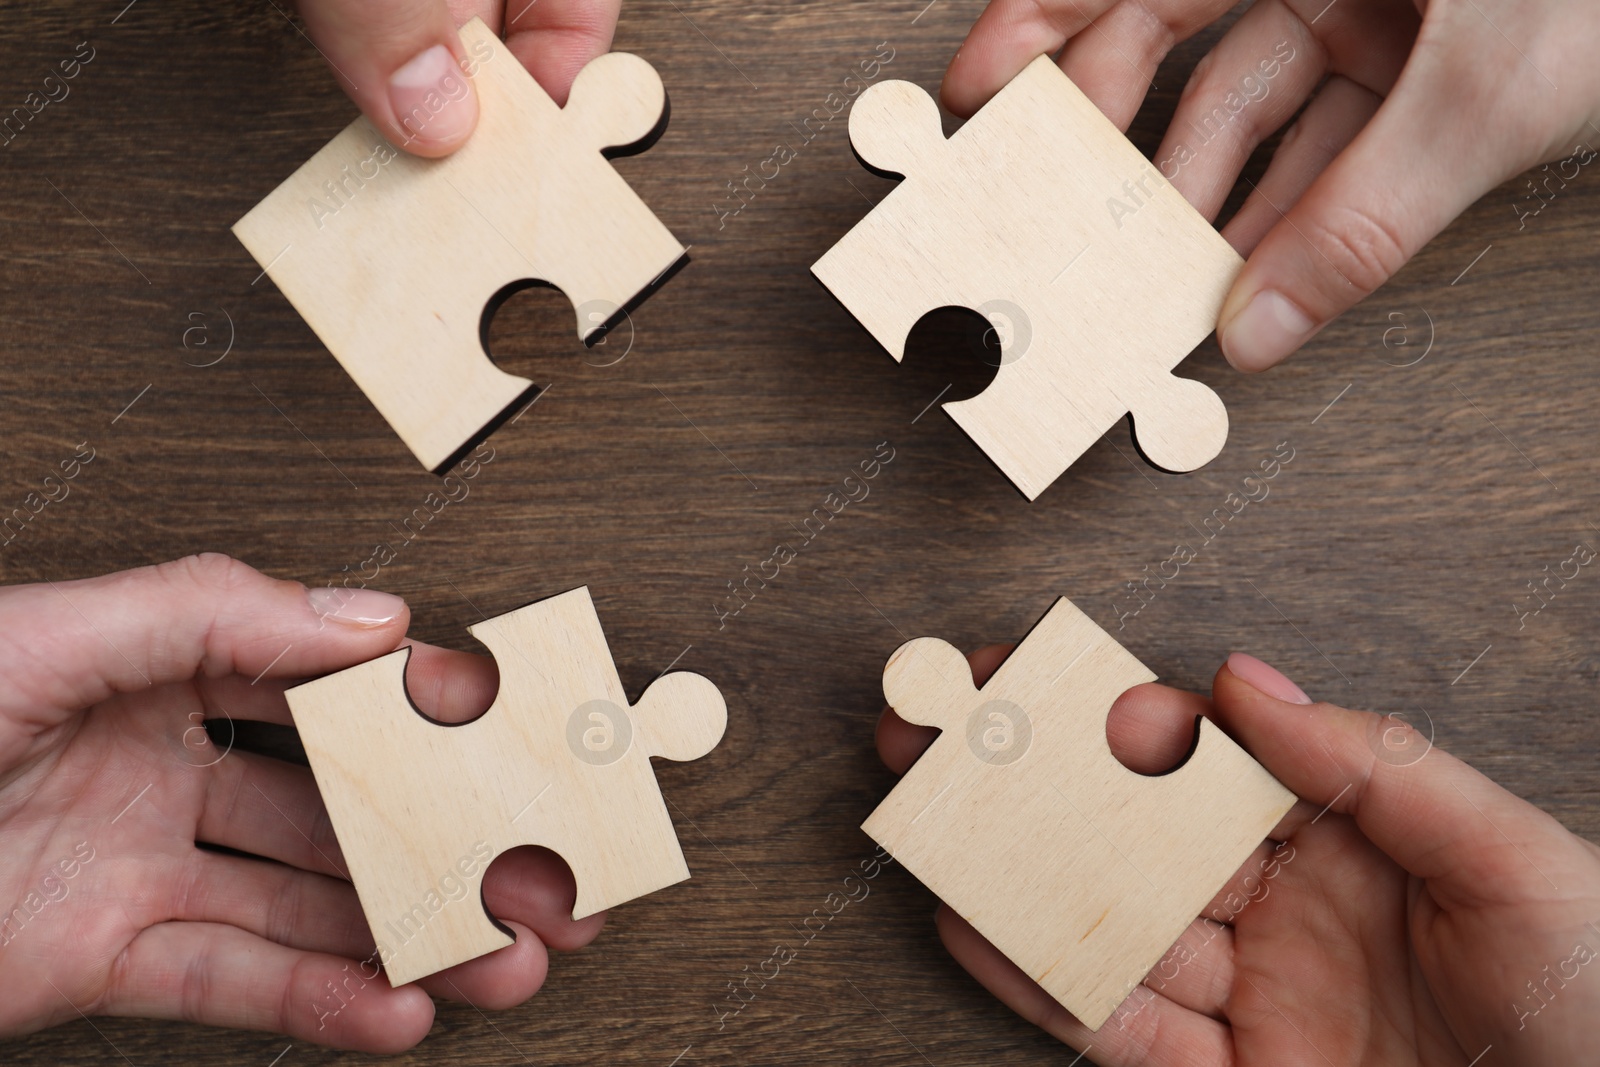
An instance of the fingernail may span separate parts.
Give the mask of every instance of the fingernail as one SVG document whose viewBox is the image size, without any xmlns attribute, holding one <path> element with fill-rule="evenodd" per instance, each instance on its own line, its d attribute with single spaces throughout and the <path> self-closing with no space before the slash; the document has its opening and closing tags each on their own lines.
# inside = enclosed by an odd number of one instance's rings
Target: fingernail
<svg viewBox="0 0 1600 1067">
<path fill-rule="evenodd" d="M 309 590 L 308 599 L 313 609 L 320 617 L 353 626 L 373 628 L 389 624 L 405 610 L 404 601 L 399 597 L 375 590 L 323 587 Z"/>
<path fill-rule="evenodd" d="M 1264 370 L 1280 362 L 1304 343 L 1315 332 L 1316 324 L 1295 304 L 1278 292 L 1268 289 L 1256 293 L 1239 313 L 1225 324 L 1219 339 L 1226 358 L 1237 370 L 1252 372 Z"/>
<path fill-rule="evenodd" d="M 397 123 L 407 136 L 401 147 L 454 147 L 467 138 L 477 122 L 478 106 L 473 88 L 458 66 L 451 52 L 444 45 L 434 45 L 415 56 L 392 75 L 389 82 L 389 98 Z"/>
<path fill-rule="evenodd" d="M 1269 696 L 1285 702 L 1306 705 L 1314 703 L 1297 685 L 1284 675 L 1264 662 L 1247 654 L 1235 652 L 1228 657 L 1226 664 L 1229 671 L 1248 684 Z"/>
</svg>

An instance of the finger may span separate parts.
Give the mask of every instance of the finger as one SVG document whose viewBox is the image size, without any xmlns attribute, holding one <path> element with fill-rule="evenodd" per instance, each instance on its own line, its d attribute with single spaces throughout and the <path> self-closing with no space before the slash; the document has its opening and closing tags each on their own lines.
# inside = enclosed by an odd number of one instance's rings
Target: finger
<svg viewBox="0 0 1600 1067">
<path fill-rule="evenodd" d="M 1535 161 L 1543 147 L 1526 116 L 1507 112 L 1514 95 L 1475 87 L 1492 83 L 1478 71 L 1441 68 L 1440 61 L 1424 59 L 1420 70 L 1408 69 L 1370 122 L 1292 207 L 1273 205 L 1285 215 L 1262 240 L 1235 281 L 1220 313 L 1218 335 L 1224 354 L 1236 369 L 1255 372 L 1275 365 L 1306 342 L 1336 316 L 1379 287 L 1458 214 L 1501 180 Z M 1485 145 L 1482 130 L 1504 131 Z"/>
<path fill-rule="evenodd" d="M 1274 0 L 1284 5 L 1327 51 L 1329 69 L 1384 97 L 1391 91 L 1416 46 L 1424 4 L 1394 3 L 1389 0 Z"/>
<path fill-rule="evenodd" d="M 498 669 L 492 658 L 403 639 L 399 644 L 414 649 L 406 671 L 407 691 L 414 705 L 430 718 L 452 723 L 468 721 L 486 712 L 498 690 Z M 199 679 L 198 685 L 206 718 L 269 722 L 284 725 L 294 725 L 292 715 L 283 694 L 286 689 L 301 683 L 304 679 L 277 680 L 269 678 L 256 680 L 236 675 Z"/>
<path fill-rule="evenodd" d="M 326 59 L 340 83 L 380 132 L 393 144 L 420 156 L 434 157 L 448 154 L 463 144 L 477 123 L 478 103 L 470 78 L 462 71 L 467 55 L 444 0 L 303 0 L 299 5 L 309 36 Z"/>
<path fill-rule="evenodd" d="M 1208 218 L 1216 215 L 1253 150 L 1268 134 L 1285 124 L 1315 91 L 1323 103 L 1314 130 L 1346 107 L 1360 116 L 1353 125 L 1347 120 L 1333 124 L 1337 128 L 1350 127 L 1337 143 L 1340 150 L 1354 138 L 1400 75 L 1416 35 L 1418 16 L 1412 6 L 1380 0 L 1346 0 L 1331 6 L 1324 0 L 1265 0 L 1250 7 L 1195 69 L 1156 159 L 1164 176 Z M 1299 181 L 1273 191 L 1263 186 L 1250 200 L 1259 220 L 1278 221 L 1267 200 L 1287 210 L 1338 150 L 1317 161 L 1315 171 L 1302 166 L 1290 172 Z M 1264 225 L 1243 248 L 1252 248 L 1266 230 Z M 1299 158 L 1303 165 L 1318 155 L 1313 151 Z M 1334 76 L 1319 88 L 1325 71 Z"/>
<path fill-rule="evenodd" d="M 10 684 L 0 696 L 0 710 L 19 720 L 37 721 L 41 706 L 68 713 L 99 702 L 115 692 L 130 692 L 204 675 L 279 678 L 320 674 L 371 658 L 395 647 L 408 623 L 408 612 L 400 598 L 372 590 L 307 589 L 298 583 L 274 580 L 227 556 L 209 554 L 86 580 L 0 589 L 0 631 L 9 635 Z"/>
<path fill-rule="evenodd" d="M 1307 108 L 1281 138 L 1266 171 L 1221 233 L 1243 255 L 1249 255 L 1270 229 L 1283 217 L 1279 210 L 1289 210 L 1312 183 L 1369 122 L 1383 100 L 1377 94 L 1341 76 L 1333 74 L 1318 91 Z"/>
<path fill-rule="evenodd" d="M 935 917 L 942 941 L 959 964 L 1013 1011 L 1074 1048 L 1085 1050 L 1090 1061 L 1105 1067 L 1182 1065 L 1186 1067 L 1215 1067 L 1231 1062 L 1231 1041 L 1226 1027 L 1217 1021 L 1182 1007 L 1141 984 L 1098 1031 L 1090 1031 L 963 919 L 943 905 Z"/>
<path fill-rule="evenodd" d="M 531 929 L 518 922 L 501 920 L 515 938 L 515 943 L 506 947 L 421 979 L 418 985 L 432 995 L 465 1003 L 483 1010 L 504 1010 L 520 1004 L 536 993 L 542 986 L 548 973 L 548 954 L 544 945 Z"/>
<path fill-rule="evenodd" d="M 1232 927 L 1205 919 L 1196 919 L 1184 932 L 1142 982 L 1147 988 L 1183 1008 L 1221 1020 L 1235 979 L 1234 954 L 1235 934 Z"/>
<path fill-rule="evenodd" d="M 299 683 L 299 679 L 254 678 L 231 674 L 220 677 L 203 677 L 174 687 L 198 692 L 202 720 L 261 722 L 292 726 L 292 717 L 283 693 L 288 687 Z M 225 728 L 221 736 L 228 736 Z"/>
<path fill-rule="evenodd" d="M 575 921 L 572 916 L 576 895 L 575 879 L 569 867 L 556 853 L 544 848 L 523 847 L 510 850 L 495 858 L 483 880 L 483 900 L 490 913 L 501 918 L 517 922 L 531 929 L 546 946 L 562 951 L 572 951 L 587 945 L 599 934 L 606 920 L 603 912 Z"/>
<path fill-rule="evenodd" d="M 1280 0 L 1264 0 L 1248 10 L 1194 70 L 1155 159 L 1162 175 L 1207 218 L 1214 218 L 1253 151 L 1264 138 L 1289 120 L 1314 91 L 1325 70 L 1326 54 L 1300 21 Z"/>
<path fill-rule="evenodd" d="M 530 72 L 558 104 L 565 105 L 572 83 L 579 71 L 592 60 L 610 49 L 620 7 L 620 0 L 505 0 L 505 38 L 507 47 Z"/>
<path fill-rule="evenodd" d="M 288 948 L 231 925 L 169 921 L 148 928 L 134 938 L 115 965 L 100 1010 L 107 1015 L 180 1020 L 228 1028 L 270 1031 L 318 1044 L 377 1053 L 398 1053 L 418 1043 L 432 1026 L 433 1006 L 425 991 L 409 986 L 393 990 L 376 971 L 354 960 Z"/>
<path fill-rule="evenodd" d="M 1175 768 L 1184 761 L 1194 744 L 1197 718 L 1210 714 L 1210 702 L 1201 695 L 1151 683 L 1136 686 L 1122 694 L 1110 707 L 1106 720 L 1106 736 L 1113 755 L 1127 768 L 1143 775 L 1162 774 Z"/>
<path fill-rule="evenodd" d="M 1068 41 L 1058 65 L 1119 129 L 1126 130 L 1142 104 L 1160 64 L 1172 47 L 1227 12 L 1233 5 L 1226 0 L 1141 0 L 1116 3 Z"/>
<path fill-rule="evenodd" d="M 875 741 L 880 758 L 886 767 L 898 775 L 903 775 L 940 734 L 939 729 L 909 723 L 899 717 L 892 708 L 885 706 L 877 723 Z"/>
<path fill-rule="evenodd" d="M 235 752 L 213 765 L 195 832 L 196 841 L 219 845 L 284 863 L 302 870 L 348 879 L 349 872 L 311 770 L 249 752 Z"/>
<path fill-rule="evenodd" d="M 195 853 L 191 869 L 171 912 L 170 919 L 231 925 L 288 948 L 329 954 L 352 959 L 365 959 L 371 956 L 375 945 L 354 890 L 349 882 L 269 862 L 203 851 Z"/>
<path fill-rule="evenodd" d="M 1142 101 L 1158 65 L 1173 46 L 1219 18 L 1233 5 L 1226 0 L 1151 0 L 1119 3 L 1115 0 L 992 0 L 975 24 L 946 74 L 941 95 L 946 107 L 958 115 L 970 116 L 1037 56 L 1063 49 L 1059 64 L 1088 97 L 1121 128 L 1125 129 Z"/>
<path fill-rule="evenodd" d="M 1084 29 L 1117 1 L 1115 0 L 990 0 L 952 61 L 943 81 L 941 95 L 945 107 L 963 118 L 974 113 L 1037 56 L 1056 53 L 1070 38 Z"/>
<path fill-rule="evenodd" d="M 448 723 L 458 723 L 472 720 L 484 714 L 492 704 L 498 691 L 498 668 L 492 657 L 446 649 L 417 642 L 406 641 L 413 650 L 406 666 L 405 679 L 407 692 L 416 708 L 429 718 Z"/>
<path fill-rule="evenodd" d="M 1510 793 L 1430 743 L 1403 720 L 1306 701 L 1292 682 L 1260 661 L 1235 652 L 1218 672 L 1213 687 L 1217 718 L 1285 786 L 1323 810 L 1349 815 L 1371 841 L 1411 874 L 1434 882 L 1433 892 L 1447 910 L 1555 897 L 1561 884 L 1580 884 L 1588 865 L 1587 853 L 1571 847 L 1572 837 L 1554 818 Z M 1379 753 L 1404 753 L 1403 759 L 1385 760 Z"/>
<path fill-rule="evenodd" d="M 880 757 L 888 768 L 898 774 L 904 774 L 939 734 L 939 730 L 906 722 L 894 713 L 893 709 L 886 707 L 880 716 L 876 734 L 876 743 Z M 982 686 L 1008 655 L 1015 645 L 990 645 L 979 649 L 967 657 L 973 673 L 975 685 Z"/>
</svg>

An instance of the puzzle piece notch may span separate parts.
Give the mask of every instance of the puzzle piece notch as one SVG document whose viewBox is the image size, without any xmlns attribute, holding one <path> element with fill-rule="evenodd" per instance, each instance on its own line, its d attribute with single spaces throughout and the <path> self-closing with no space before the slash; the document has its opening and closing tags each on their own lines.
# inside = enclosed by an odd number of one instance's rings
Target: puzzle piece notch
<svg viewBox="0 0 1600 1067">
<path fill-rule="evenodd" d="M 235 234 L 413 452 L 431 470 L 441 470 L 533 389 L 532 381 L 500 371 L 482 348 L 484 308 L 510 285 L 535 279 L 560 289 L 574 305 L 577 336 L 587 339 L 667 273 L 685 251 L 609 163 L 606 151 L 646 141 L 666 117 L 666 96 L 659 77 L 644 59 L 618 52 L 599 57 L 578 74 L 566 108 L 559 108 L 480 19 L 461 27 L 479 102 L 479 125 L 467 145 L 443 159 L 419 159 L 395 149 L 365 118 L 356 120 L 234 225 Z"/>
<path fill-rule="evenodd" d="M 897 651 L 885 669 L 885 695 L 900 716 L 943 731 L 862 828 L 1091 1029 L 1100 1027 L 1295 801 L 1293 796 L 1211 722 L 1202 719 L 1196 749 L 1179 769 L 1153 778 L 1131 772 L 1112 756 L 1105 734 L 1105 717 L 1118 695 L 1155 675 L 1063 597 L 979 691 L 958 651 L 941 641 L 920 638 Z M 1002 727 L 1005 745 L 992 749 L 990 739 Z"/>
<path fill-rule="evenodd" d="M 1226 442 L 1227 410 L 1208 387 L 1170 373 L 1214 328 L 1223 298 L 1244 261 L 1050 60 L 1040 56 L 948 140 L 939 132 L 937 107 L 925 91 L 907 82 L 880 82 L 858 97 L 850 118 L 851 141 L 865 164 L 907 177 L 812 267 L 814 273 L 899 361 L 915 322 L 941 306 L 968 306 L 1000 325 L 1000 316 L 1019 322 L 992 384 L 978 396 L 942 406 L 1031 500 L 1036 497 L 1114 423 L 1132 413 L 1140 450 L 1163 470 L 1192 470 L 1214 459 Z M 1125 196 L 1125 181 L 1139 207 L 1108 212 L 1112 198 Z"/>
<path fill-rule="evenodd" d="M 578 886 L 575 920 L 685 879 L 690 876 L 650 764 L 650 756 L 693 760 L 713 748 L 726 726 L 726 706 L 714 685 L 697 675 L 675 672 L 661 677 L 629 708 L 587 590 L 580 588 L 478 624 L 470 629 L 494 652 L 501 674 L 500 690 L 488 712 L 467 724 L 444 726 L 424 717 L 411 702 L 404 683 L 409 647 L 290 690 L 289 702 L 390 982 L 400 985 L 512 943 L 481 905 L 481 881 L 489 859 L 519 845 L 549 846 L 571 866 Z"/>
</svg>

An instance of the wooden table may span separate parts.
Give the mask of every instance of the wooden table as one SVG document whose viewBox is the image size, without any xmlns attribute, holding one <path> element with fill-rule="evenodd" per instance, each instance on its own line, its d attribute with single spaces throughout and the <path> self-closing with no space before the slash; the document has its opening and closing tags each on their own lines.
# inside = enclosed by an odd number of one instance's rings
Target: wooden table
<svg viewBox="0 0 1600 1067">
<path fill-rule="evenodd" d="M 867 57 L 893 50 L 882 74 L 935 87 L 979 2 L 630 2 L 615 43 L 654 62 L 672 93 L 672 126 L 655 149 L 617 164 L 693 257 L 601 350 L 582 350 L 559 292 L 520 293 L 494 319 L 491 344 L 506 368 L 552 386 L 530 411 L 492 436 L 493 462 L 373 582 L 410 600 L 417 637 L 466 649 L 468 623 L 586 582 L 630 693 L 671 663 L 706 674 L 727 694 L 731 721 L 723 745 L 698 764 L 659 766 L 694 880 L 616 911 L 596 945 L 555 961 L 547 988 L 521 1009 L 491 1015 L 443 1005 L 432 1037 L 401 1063 L 1062 1063 L 1062 1050 L 967 979 L 936 941 L 930 895 L 898 867 L 884 871 L 735 1016 L 719 1024 L 732 981 L 758 969 L 874 849 L 857 826 L 893 783 L 871 747 L 883 660 L 907 636 L 933 634 L 965 646 L 1018 637 L 1057 595 L 1069 595 L 1171 684 L 1203 689 L 1227 651 L 1244 648 L 1280 666 L 1315 696 L 1430 721 L 1438 742 L 1587 836 L 1600 835 L 1597 777 L 1600 580 L 1587 572 L 1519 629 L 1526 585 L 1600 535 L 1600 478 L 1594 466 L 1597 181 L 1587 170 L 1519 231 L 1520 181 L 1496 190 L 1288 366 L 1253 378 L 1232 373 L 1209 342 L 1184 368 L 1222 393 L 1233 419 L 1228 449 L 1204 471 L 1176 478 L 1145 467 L 1121 424 L 1031 506 L 931 402 L 975 394 L 993 371 L 972 356 L 969 316 L 943 313 L 920 328 L 906 365 L 898 367 L 807 273 L 807 266 L 889 188 L 851 158 L 843 116 L 796 131 Z M 71 87 L 3 150 L 4 491 L 18 501 L 83 440 L 98 458 L 0 558 L 7 582 L 73 578 L 215 549 L 315 586 L 357 570 L 435 485 L 231 235 L 228 226 L 355 115 L 317 55 L 275 7 L 157 3 L 94 2 L 11 13 L 4 101 L 19 100 L 86 37 L 96 54 Z M 345 1058 L 279 1037 L 125 1019 L 70 1024 L 3 1048 L 9 1064 L 109 1063 L 164 1063 L 296 1066 Z M 718 621 L 729 594 L 885 441 L 894 460 L 735 616 Z M 1178 49 L 1133 134 L 1149 153 L 1212 32 Z M 1215 531 L 1203 522 L 1283 442 L 1294 454 L 1267 494 Z M 1134 616 L 1125 584 L 1154 571 L 1182 541 L 1201 554 Z M 780 144 L 798 153 L 732 218 L 726 184 L 762 170 Z"/>
</svg>

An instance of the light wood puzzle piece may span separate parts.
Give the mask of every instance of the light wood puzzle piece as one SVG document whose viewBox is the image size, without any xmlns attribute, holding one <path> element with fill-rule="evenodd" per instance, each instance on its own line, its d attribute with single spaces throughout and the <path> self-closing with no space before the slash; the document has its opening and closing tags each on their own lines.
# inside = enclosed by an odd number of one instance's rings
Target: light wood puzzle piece
<svg viewBox="0 0 1600 1067">
<path fill-rule="evenodd" d="M 575 920 L 684 880 L 690 876 L 650 764 L 651 755 L 679 761 L 698 759 L 719 742 L 727 721 L 724 701 L 712 682 L 692 673 L 672 672 L 653 681 L 637 704 L 629 708 L 587 588 L 580 588 L 474 625 L 468 630 L 493 653 L 500 672 L 499 695 L 481 719 L 450 727 L 425 718 L 411 703 L 404 685 L 409 647 L 287 691 L 289 704 L 389 980 L 400 985 L 511 944 L 514 939 L 487 916 L 479 891 L 488 858 L 520 845 L 544 845 L 562 856 L 576 876 Z"/>
<path fill-rule="evenodd" d="M 1115 760 L 1105 736 L 1105 718 L 1119 694 L 1156 676 L 1064 597 L 1054 605 L 981 690 L 975 689 L 966 659 L 948 643 L 927 637 L 911 641 L 892 654 L 884 673 L 885 697 L 901 718 L 943 731 L 863 825 L 865 831 L 1088 1027 L 1098 1029 L 1288 811 L 1296 798 L 1213 723 L 1201 719 L 1197 746 L 1181 768 L 1159 777 L 1140 776 Z"/>
<path fill-rule="evenodd" d="M 857 154 L 872 168 L 906 177 L 811 269 L 898 361 L 916 321 L 937 308 L 962 305 L 987 316 L 1001 335 L 1001 364 L 992 384 L 978 396 L 942 406 L 1031 501 L 1118 420 L 1131 412 L 1138 446 L 1149 460 L 1165 470 L 1190 471 L 1214 459 L 1227 439 L 1227 411 L 1211 388 L 1170 373 L 1214 328 L 1224 297 L 1244 261 L 1048 58 L 1040 56 L 948 140 L 942 135 L 938 107 L 924 90 L 905 81 L 872 86 L 855 102 L 848 125 Z"/>
<path fill-rule="evenodd" d="M 363 117 L 350 125 L 232 227 L 239 239 L 424 465 L 439 471 L 534 387 L 532 381 L 500 371 L 484 352 L 481 331 L 488 302 L 509 284 L 531 279 L 557 286 L 578 309 L 578 337 L 587 338 L 674 265 L 685 251 L 601 153 L 634 145 L 658 129 L 667 99 L 660 78 L 645 60 L 623 52 L 600 56 L 579 72 L 566 107 L 559 108 L 481 20 L 475 18 L 459 31 L 473 63 L 481 116 L 467 145 L 445 159 L 421 159 L 397 150 Z"/>
</svg>

